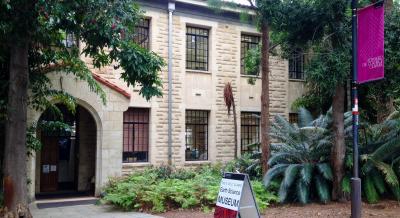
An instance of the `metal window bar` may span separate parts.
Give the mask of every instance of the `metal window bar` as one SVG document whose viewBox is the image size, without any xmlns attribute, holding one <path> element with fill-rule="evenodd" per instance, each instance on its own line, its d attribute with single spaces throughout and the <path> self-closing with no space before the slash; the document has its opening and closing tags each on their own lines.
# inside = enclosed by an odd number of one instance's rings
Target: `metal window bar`
<svg viewBox="0 0 400 218">
<path fill-rule="evenodd" d="M 257 48 L 257 46 L 259 46 L 260 41 L 260 37 L 258 36 L 248 35 L 242 34 L 241 37 L 241 59 L 240 57 L 241 65 L 241 74 L 244 75 L 254 75 L 258 76 L 259 74 L 259 69 L 255 72 L 247 73 L 245 67 L 245 59 L 247 55 L 249 50 L 252 49 Z"/>
<path fill-rule="evenodd" d="M 258 112 L 242 112 L 241 115 L 241 154 L 248 153 L 252 153 L 255 151 L 259 151 L 260 147 L 258 143 L 260 142 L 260 113 Z M 257 142 L 257 146 L 253 147 L 249 147 L 246 145 L 255 144 L 256 144 Z"/>
<path fill-rule="evenodd" d="M 135 34 L 133 38 L 134 42 L 140 46 L 146 49 L 149 49 L 150 47 L 149 39 L 150 25 L 150 19 L 146 18 L 142 18 L 144 19 L 140 19 L 135 28 Z"/>
<path fill-rule="evenodd" d="M 123 162 L 127 163 L 134 162 L 148 162 L 149 140 L 149 110 L 142 108 L 131 108 L 124 112 L 123 133 Z"/>
<path fill-rule="evenodd" d="M 186 30 L 186 68 L 194 70 L 201 70 L 208 71 L 208 47 L 209 41 L 208 39 L 209 35 L 209 31 L 208 29 L 193 27 L 187 27 Z"/>
<path fill-rule="evenodd" d="M 304 80 L 304 54 L 301 54 L 297 53 L 293 55 L 291 56 L 293 57 L 289 58 L 289 78 L 292 79 L 297 79 Z"/>
<path fill-rule="evenodd" d="M 186 146 L 185 153 L 185 161 L 195 161 L 208 160 L 208 111 L 192 110 L 188 110 L 186 111 L 185 146 Z"/>
</svg>

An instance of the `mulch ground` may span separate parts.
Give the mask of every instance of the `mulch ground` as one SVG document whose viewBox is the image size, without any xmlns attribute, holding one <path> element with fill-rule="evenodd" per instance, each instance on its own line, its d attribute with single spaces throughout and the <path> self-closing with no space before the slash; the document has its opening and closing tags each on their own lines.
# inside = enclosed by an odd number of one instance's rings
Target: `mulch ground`
<svg viewBox="0 0 400 218">
<path fill-rule="evenodd" d="M 295 204 L 275 205 L 268 208 L 262 216 L 264 218 L 295 218 L 302 217 L 306 218 L 323 217 L 347 218 L 350 217 L 351 211 L 351 206 L 350 201 L 346 203 L 330 203 L 325 205 L 321 204 L 309 204 L 304 206 Z M 396 218 L 400 218 L 400 203 L 396 201 L 383 201 L 377 204 L 363 204 L 362 213 L 362 217 L 373 217 Z M 182 211 L 169 211 L 169 212 L 156 215 L 168 218 L 213 218 L 213 213 L 206 213 L 196 210 L 184 210 Z"/>
</svg>

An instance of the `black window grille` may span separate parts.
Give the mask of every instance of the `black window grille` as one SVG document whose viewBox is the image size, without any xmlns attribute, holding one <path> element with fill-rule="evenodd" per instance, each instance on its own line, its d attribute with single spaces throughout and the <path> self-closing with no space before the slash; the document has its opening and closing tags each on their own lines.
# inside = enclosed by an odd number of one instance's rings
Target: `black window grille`
<svg viewBox="0 0 400 218">
<path fill-rule="evenodd" d="M 298 123 L 298 113 L 289 113 L 289 122 L 293 124 Z"/>
<path fill-rule="evenodd" d="M 185 131 L 186 138 L 186 144 L 185 157 L 186 161 L 208 160 L 208 111 L 192 110 L 186 110 L 186 133 Z"/>
<path fill-rule="evenodd" d="M 139 45 L 144 48 L 149 49 L 150 45 L 149 41 L 150 23 L 150 19 L 146 18 L 142 18 L 144 19 L 140 19 L 135 28 L 135 33 L 133 38 L 135 43 Z"/>
<path fill-rule="evenodd" d="M 245 59 L 250 49 L 254 49 L 258 47 L 260 42 L 260 38 L 259 36 L 249 35 L 242 34 L 241 37 L 241 74 L 244 75 L 254 75 L 258 76 L 259 74 L 259 68 L 257 68 L 257 70 L 253 72 L 246 72 L 245 65 Z"/>
<path fill-rule="evenodd" d="M 140 162 L 148 162 L 149 140 L 149 109 L 141 108 L 129 108 L 123 115 L 123 163 Z"/>
<path fill-rule="evenodd" d="M 258 112 L 242 112 L 241 115 L 241 154 L 248 153 L 252 153 L 255 151 L 259 151 L 260 147 L 259 148 L 260 136 L 260 113 Z"/>
<path fill-rule="evenodd" d="M 208 54 L 209 34 L 209 30 L 207 29 L 195 27 L 187 27 L 186 30 L 186 68 L 194 70 L 201 70 L 208 71 Z"/>
<path fill-rule="evenodd" d="M 304 55 L 300 53 L 294 53 L 289 59 L 289 79 L 295 79 L 304 80 Z"/>
</svg>

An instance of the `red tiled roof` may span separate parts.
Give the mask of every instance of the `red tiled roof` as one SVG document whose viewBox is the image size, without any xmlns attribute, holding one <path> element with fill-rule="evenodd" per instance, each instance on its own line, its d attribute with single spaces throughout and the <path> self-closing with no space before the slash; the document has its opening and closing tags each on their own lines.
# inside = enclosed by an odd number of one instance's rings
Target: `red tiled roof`
<svg viewBox="0 0 400 218">
<path fill-rule="evenodd" d="M 98 75 L 99 74 L 92 73 L 93 77 L 99 82 L 108 87 L 121 94 L 127 98 L 130 99 L 131 96 L 130 93 L 129 93 L 122 88 L 117 85 Z"/>
</svg>

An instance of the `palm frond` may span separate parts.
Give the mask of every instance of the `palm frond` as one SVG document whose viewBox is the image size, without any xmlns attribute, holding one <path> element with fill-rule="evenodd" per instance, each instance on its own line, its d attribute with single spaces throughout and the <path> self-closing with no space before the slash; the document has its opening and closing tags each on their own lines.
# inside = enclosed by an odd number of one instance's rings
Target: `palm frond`
<svg viewBox="0 0 400 218">
<path fill-rule="evenodd" d="M 399 186 L 399 181 L 396 174 L 391 166 L 381 161 L 377 161 L 371 158 L 372 159 L 370 159 L 373 163 L 380 171 L 385 177 L 385 181 L 391 186 Z"/>
<path fill-rule="evenodd" d="M 319 163 L 321 164 L 317 164 L 317 168 L 319 172 L 320 172 L 324 179 L 329 180 L 327 181 L 332 181 L 333 177 L 333 173 L 331 167 L 329 163 Z"/>
<path fill-rule="evenodd" d="M 300 180 L 297 184 L 297 188 L 296 188 L 298 200 L 303 204 L 304 204 L 308 203 L 309 197 L 309 186 Z"/>
<path fill-rule="evenodd" d="M 317 191 L 318 196 L 321 202 L 323 203 L 327 203 L 330 199 L 330 190 L 329 186 L 328 181 L 323 178 L 319 176 L 315 177 L 315 183 Z"/>
<path fill-rule="evenodd" d="M 372 180 L 370 177 L 366 177 L 364 180 L 364 186 L 363 184 L 365 196 L 368 202 L 371 203 L 375 203 L 379 200 L 379 196 L 376 190 Z"/>
<path fill-rule="evenodd" d="M 298 112 L 299 123 L 299 127 L 303 127 L 310 126 L 312 124 L 313 120 L 313 118 L 311 114 L 308 110 L 304 108 L 300 108 Z"/>
<path fill-rule="evenodd" d="M 375 170 L 368 175 L 372 179 L 373 183 L 379 194 L 382 194 L 386 192 L 385 183 L 385 181 L 381 174 Z"/>
<path fill-rule="evenodd" d="M 288 164 L 276 164 L 270 169 L 268 171 L 264 177 L 263 180 L 264 185 L 267 187 L 268 187 L 273 179 L 277 176 L 283 174 L 288 166 Z"/>
<path fill-rule="evenodd" d="M 296 179 L 297 177 L 298 172 L 301 167 L 301 165 L 297 164 L 291 164 L 286 168 L 284 176 L 282 183 L 288 190 L 290 186 L 291 186 Z"/>
<path fill-rule="evenodd" d="M 312 164 L 308 163 L 304 164 L 303 165 L 303 166 L 300 171 L 301 180 L 304 184 L 308 184 L 307 185 L 311 183 L 312 174 L 313 168 L 314 166 Z"/>
</svg>

